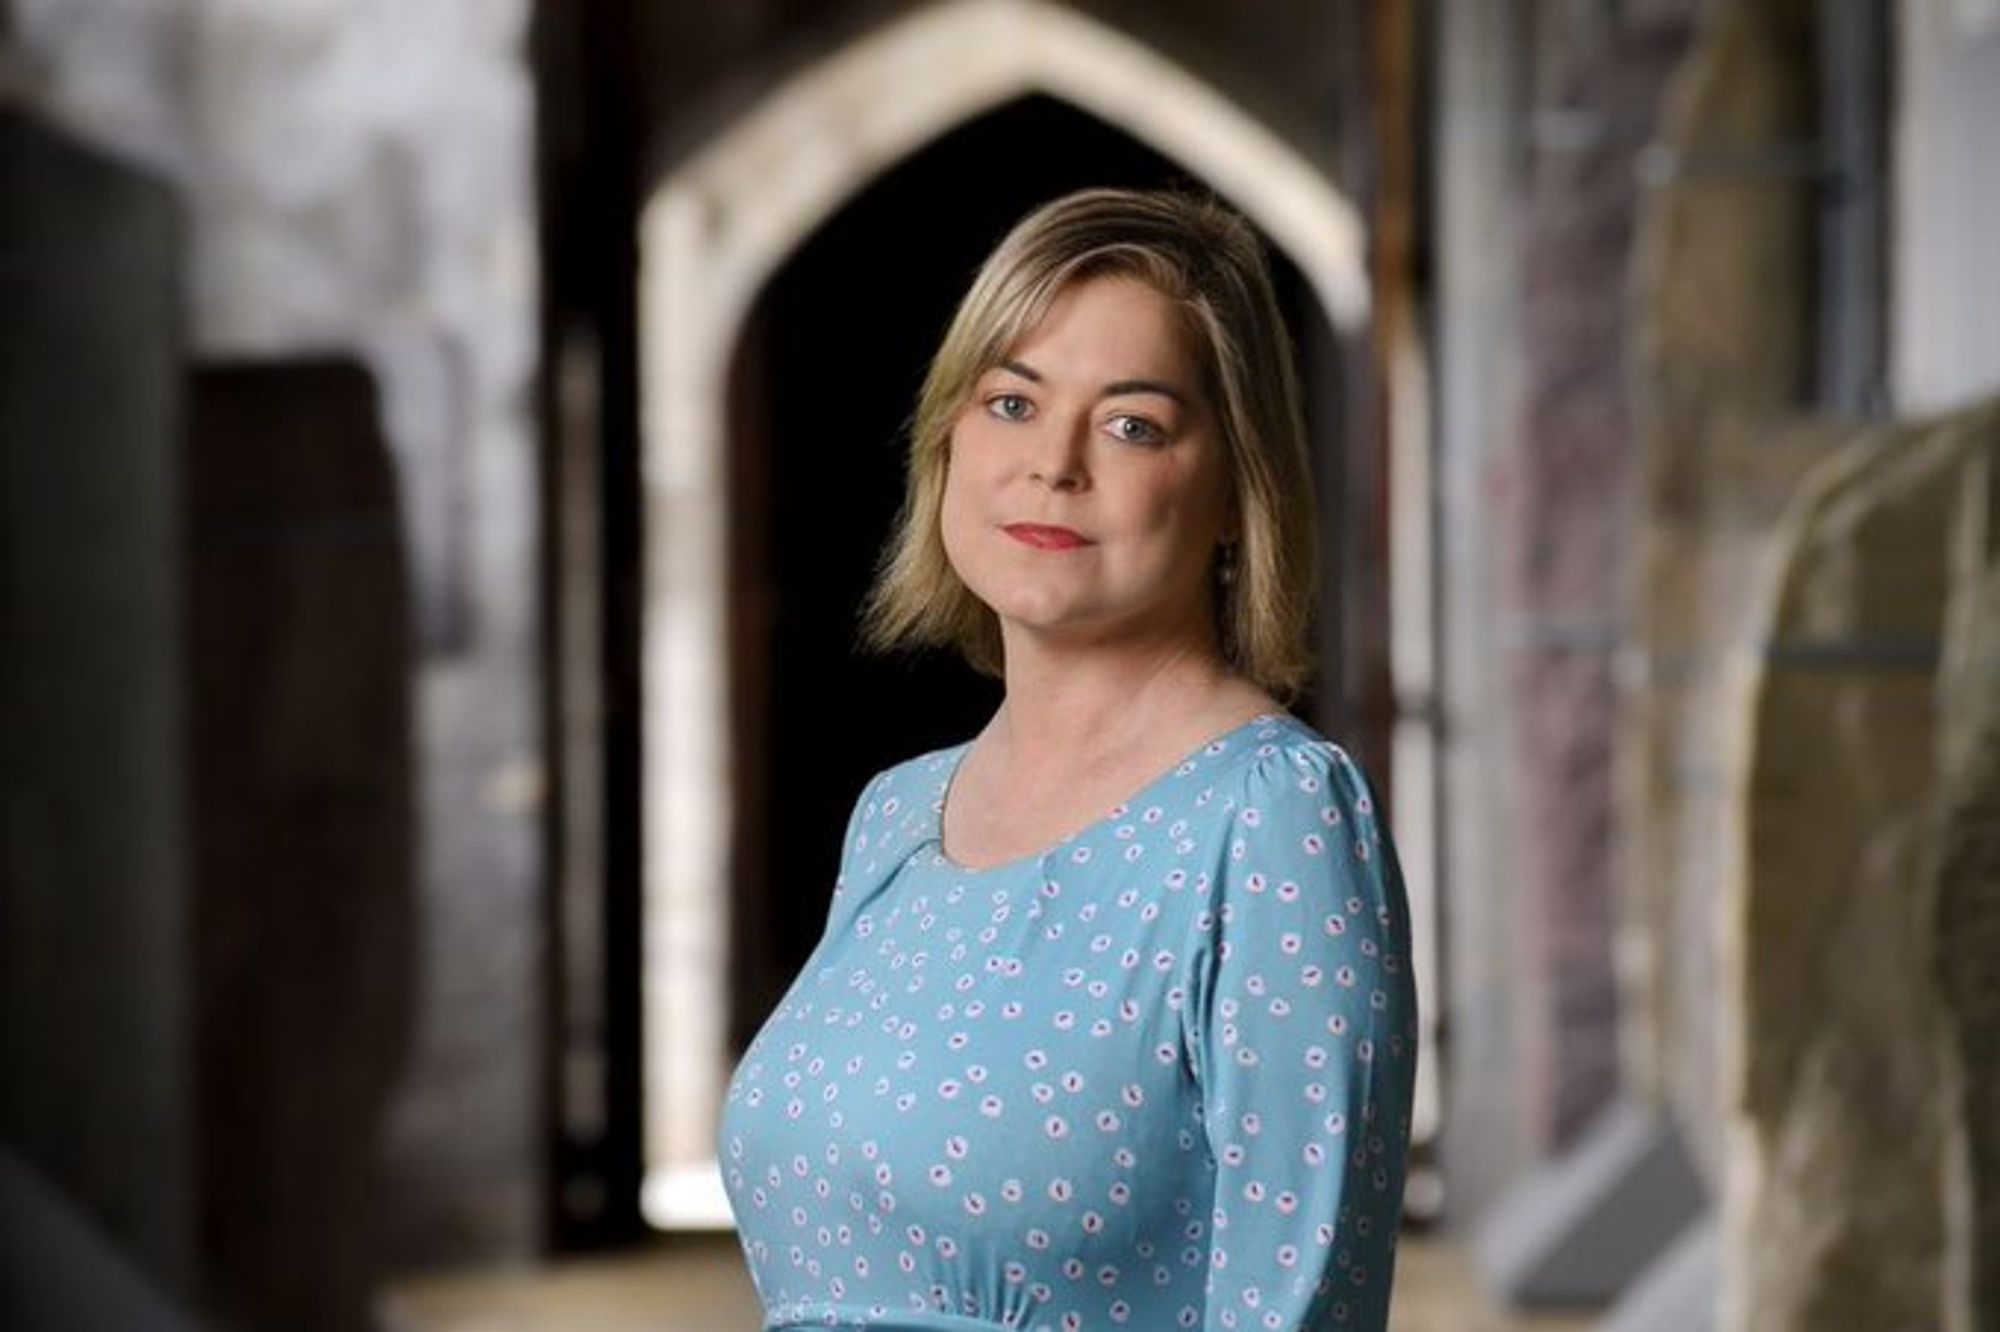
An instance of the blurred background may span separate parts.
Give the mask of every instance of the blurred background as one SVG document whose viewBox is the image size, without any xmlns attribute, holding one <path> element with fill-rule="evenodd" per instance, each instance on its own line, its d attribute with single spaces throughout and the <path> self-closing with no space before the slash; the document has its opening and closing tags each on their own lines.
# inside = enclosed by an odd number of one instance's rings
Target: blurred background
<svg viewBox="0 0 2000 1332">
<path fill-rule="evenodd" d="M 1385 791 L 1413 895 L 1426 1039 L 1396 1329 L 1853 1332 L 2000 1328 L 2000 0 L 715 0 L 0 0 L 0 727 L 0 1321 L 10 1329 L 751 1330 L 758 1320 L 713 1165 L 712 1128 L 728 1070 L 819 937 L 843 818 L 866 775 L 975 729 L 998 695 L 951 660 L 859 657 L 853 614 L 900 496 L 901 435 L 926 358 L 978 259 L 1027 206 L 1082 184 L 1182 185 L 1221 193 L 1267 237 L 1306 390 L 1325 556 L 1317 681 L 1296 709 L 1359 756 Z"/>
</svg>

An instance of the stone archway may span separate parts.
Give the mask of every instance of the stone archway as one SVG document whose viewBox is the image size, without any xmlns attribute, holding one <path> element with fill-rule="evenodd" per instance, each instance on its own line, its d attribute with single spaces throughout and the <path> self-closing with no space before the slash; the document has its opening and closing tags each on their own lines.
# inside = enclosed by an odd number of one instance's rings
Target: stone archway
<svg viewBox="0 0 2000 1332">
<path fill-rule="evenodd" d="M 1337 330 L 1353 330 L 1367 314 L 1364 235 L 1357 212 L 1314 165 L 1214 89 L 1137 42 L 1063 7 L 1035 0 L 961 0 L 922 9 L 845 46 L 782 85 L 673 172 L 649 198 L 641 223 L 642 474 L 645 511 L 644 917 L 645 1215 L 658 1226 L 707 1225 L 727 1220 L 710 1144 L 728 1066 L 724 1038 L 730 823 L 725 630 L 720 569 L 726 536 L 722 495 L 728 356 L 759 289 L 800 243 L 880 172 L 951 128 L 1019 97 L 1041 92 L 1069 103 L 1170 156 L 1232 199 L 1296 265 Z"/>
</svg>

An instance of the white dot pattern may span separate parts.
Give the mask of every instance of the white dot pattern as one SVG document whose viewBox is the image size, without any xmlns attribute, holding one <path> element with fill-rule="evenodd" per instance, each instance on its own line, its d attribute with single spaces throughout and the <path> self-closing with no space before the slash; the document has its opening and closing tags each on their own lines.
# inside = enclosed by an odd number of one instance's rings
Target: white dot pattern
<svg viewBox="0 0 2000 1332">
<path fill-rule="evenodd" d="M 953 865 L 940 850 L 943 795 L 967 745 L 919 757 L 878 774 L 855 805 L 823 940 L 736 1068 L 717 1139 L 724 1176 L 768 1329 L 859 1328 L 939 1332 L 1201 1329 L 1205 1332 L 1380 1332 L 1386 1325 L 1418 1045 L 1403 884 L 1362 775 L 1345 753 L 1290 716 L 1263 716 L 1210 742 L 1090 827 L 1037 855 L 978 871 Z"/>
</svg>

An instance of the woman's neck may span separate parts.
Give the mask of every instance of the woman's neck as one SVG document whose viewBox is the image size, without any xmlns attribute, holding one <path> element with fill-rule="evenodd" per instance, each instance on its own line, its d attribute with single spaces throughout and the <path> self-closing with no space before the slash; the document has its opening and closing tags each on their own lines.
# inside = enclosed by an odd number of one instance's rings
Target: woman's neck
<svg viewBox="0 0 2000 1332">
<path fill-rule="evenodd" d="M 1112 644 L 1067 645 L 1024 634 L 1006 636 L 1005 699 L 981 737 L 1009 766 L 1047 772 L 1115 765 L 1128 756 L 1158 748 L 1180 753 L 1218 727 L 1216 716 L 1242 714 L 1268 699 L 1246 682 L 1234 676 L 1212 643 L 1193 636 Z"/>
</svg>

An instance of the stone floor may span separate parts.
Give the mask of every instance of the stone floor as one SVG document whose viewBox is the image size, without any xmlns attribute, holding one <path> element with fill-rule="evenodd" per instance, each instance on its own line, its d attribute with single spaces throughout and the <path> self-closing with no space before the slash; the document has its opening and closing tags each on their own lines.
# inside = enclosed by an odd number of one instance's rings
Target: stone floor
<svg viewBox="0 0 2000 1332">
<path fill-rule="evenodd" d="M 402 1285 L 386 1293 L 382 1302 L 384 1332 L 756 1332 L 758 1321 L 754 1298 L 733 1236 L 674 1238 L 636 1255 L 565 1263 L 545 1270 L 431 1278 Z M 1390 1332 L 1587 1332 L 1591 1318 L 1513 1317 L 1490 1308 L 1481 1297 L 1462 1251 L 1438 1240 L 1409 1238 L 1401 1247 Z"/>
</svg>

